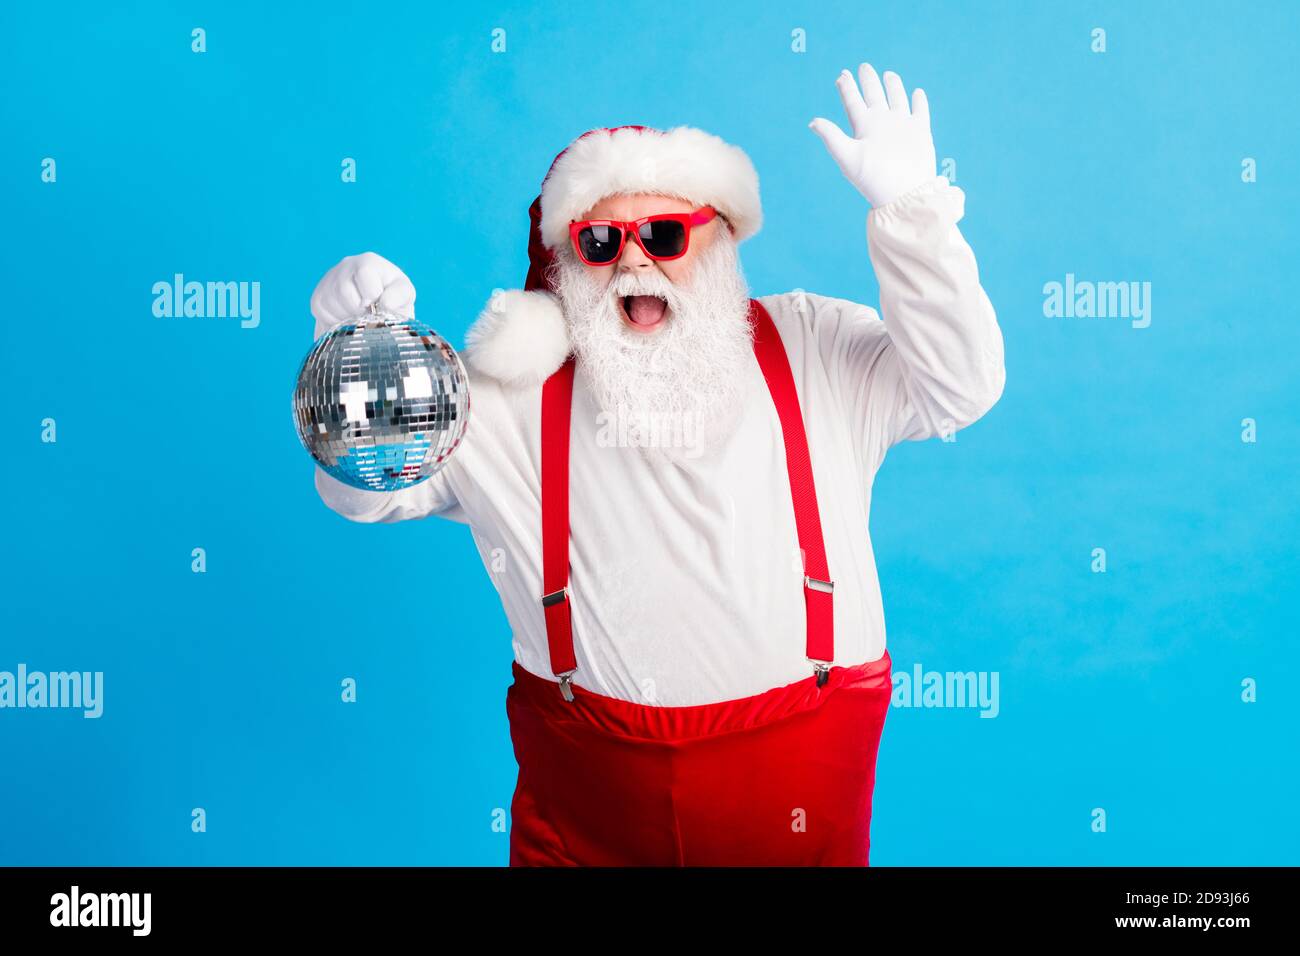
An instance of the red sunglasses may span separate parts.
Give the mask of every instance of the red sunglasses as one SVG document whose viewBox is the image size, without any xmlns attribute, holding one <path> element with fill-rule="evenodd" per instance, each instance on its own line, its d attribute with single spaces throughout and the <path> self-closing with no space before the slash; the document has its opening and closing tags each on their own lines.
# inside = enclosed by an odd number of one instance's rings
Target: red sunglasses
<svg viewBox="0 0 1300 956">
<path fill-rule="evenodd" d="M 687 252 L 692 226 L 706 224 L 718 215 L 712 206 L 704 206 L 689 213 L 670 213 L 647 216 L 633 221 L 599 220 L 574 221 L 570 223 L 571 241 L 581 261 L 590 266 L 610 265 L 618 259 L 630 233 L 649 259 L 664 261 L 680 258 Z"/>
</svg>

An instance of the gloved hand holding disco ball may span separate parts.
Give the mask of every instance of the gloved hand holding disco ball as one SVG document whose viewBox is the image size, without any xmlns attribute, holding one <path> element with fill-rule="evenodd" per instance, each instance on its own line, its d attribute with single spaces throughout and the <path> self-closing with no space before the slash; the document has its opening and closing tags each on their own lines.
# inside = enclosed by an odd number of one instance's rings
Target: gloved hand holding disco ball
<svg viewBox="0 0 1300 956">
<path fill-rule="evenodd" d="M 413 318 L 414 287 L 396 266 L 371 253 L 346 258 L 323 277 L 312 296 L 312 312 L 316 322 L 316 341 L 299 368 L 293 400 L 294 421 L 300 441 L 327 473 L 350 486 L 375 491 L 396 491 L 420 483 L 439 470 L 461 442 L 468 424 L 469 396 L 466 372 L 458 355 L 438 333 Z"/>
</svg>

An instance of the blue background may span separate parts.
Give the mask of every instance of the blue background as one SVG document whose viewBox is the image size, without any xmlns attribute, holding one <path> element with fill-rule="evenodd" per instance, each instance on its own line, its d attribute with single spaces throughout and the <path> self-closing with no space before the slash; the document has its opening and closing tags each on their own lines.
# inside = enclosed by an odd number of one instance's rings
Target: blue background
<svg viewBox="0 0 1300 956">
<path fill-rule="evenodd" d="M 952 157 L 968 204 L 963 225 L 1005 334 L 1009 383 L 998 407 L 952 442 L 895 447 L 877 478 L 872 523 L 895 669 L 999 671 L 1002 711 L 891 709 L 881 747 L 872 864 L 1297 864 L 1297 507 L 1295 242 L 1297 4 L 732 4 L 568 5 L 550 11 L 522 2 L 473 5 L 155 5 L 4 5 L 0 238 L 7 306 L 3 480 L 6 521 L 0 669 L 105 671 L 105 716 L 93 721 L 69 710 L 0 710 L 0 862 L 28 864 L 505 864 L 508 835 L 491 829 L 493 810 L 508 807 L 516 775 L 503 704 L 512 653 L 507 623 L 465 527 L 433 519 L 390 526 L 352 525 L 321 504 L 289 417 L 293 372 L 311 342 L 310 291 L 341 256 L 373 249 L 403 267 L 419 289 L 418 314 L 457 344 L 492 290 L 523 284 L 527 209 L 554 154 L 588 127 L 629 123 L 700 126 L 747 149 L 761 174 L 767 224 L 741 251 L 755 295 L 796 289 L 878 303 L 864 237 L 865 206 L 805 125 L 817 114 L 846 125 L 834 86 L 836 72 L 866 59 L 929 92 L 939 158 Z M 180 272 L 192 279 L 261 282 L 261 321 L 154 318 L 151 286 Z M 1043 283 L 1079 279 L 1152 282 L 1152 323 L 1043 317 Z M 341 704 L 339 683 L 357 678 L 359 702 Z M 358 160 L 358 182 L 340 182 L 342 157 Z M 191 808 L 207 809 L 207 833 L 190 832 Z M 58 420 L 57 444 L 39 441 L 44 417 Z M 207 53 L 191 53 L 191 28 L 207 29 Z M 193 547 L 207 549 L 207 574 L 190 572 Z M 1242 158 L 1258 160 L 1258 183 L 1241 182 Z M 1107 53 L 1090 52 L 1092 28 L 1107 29 Z M 1258 680 L 1258 703 L 1240 701 L 1245 677 Z M 1090 831 L 1092 808 L 1107 810 L 1107 833 Z M 57 183 L 40 181 L 44 157 L 57 159 Z M 792 29 L 807 30 L 807 53 L 791 52 Z M 1095 547 L 1107 549 L 1108 572 L 1091 573 Z M 1258 443 L 1241 442 L 1246 417 L 1258 421 Z M 507 30 L 507 52 L 490 52 L 495 27 Z"/>
</svg>

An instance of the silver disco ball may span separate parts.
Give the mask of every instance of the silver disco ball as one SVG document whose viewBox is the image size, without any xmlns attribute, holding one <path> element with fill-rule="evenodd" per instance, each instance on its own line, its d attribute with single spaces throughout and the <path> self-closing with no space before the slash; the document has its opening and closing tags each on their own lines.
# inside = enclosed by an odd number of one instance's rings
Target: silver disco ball
<svg viewBox="0 0 1300 956">
<path fill-rule="evenodd" d="M 301 443 L 327 473 L 353 487 L 376 491 L 395 491 L 418 484 L 439 470 L 460 443 L 466 430 L 470 405 L 467 378 L 463 363 L 450 345 L 427 325 L 374 308 L 370 313 L 331 330 L 315 343 L 299 368 L 293 402 L 295 425 Z"/>
</svg>

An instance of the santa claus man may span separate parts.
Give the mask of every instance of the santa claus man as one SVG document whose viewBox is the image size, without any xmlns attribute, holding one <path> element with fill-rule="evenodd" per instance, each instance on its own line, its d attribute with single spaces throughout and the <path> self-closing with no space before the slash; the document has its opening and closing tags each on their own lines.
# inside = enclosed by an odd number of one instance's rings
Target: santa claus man
<svg viewBox="0 0 1300 956">
<path fill-rule="evenodd" d="M 389 494 L 352 489 L 316 468 L 315 485 L 327 506 L 355 522 L 388 522 L 437 515 L 469 525 L 514 633 L 515 662 L 506 702 L 519 777 L 511 808 L 511 865 L 867 865 L 876 755 L 892 687 L 882 607 L 868 527 L 872 479 L 890 445 L 949 433 L 977 421 L 998 399 L 1004 387 L 1003 341 L 970 248 L 957 229 L 965 195 L 937 173 L 927 101 L 920 88 L 908 99 L 899 76 L 864 65 L 837 80 L 853 135 L 820 118 L 810 123 L 849 182 L 867 199 L 866 246 L 879 281 L 881 309 L 800 291 L 750 298 L 736 246 L 759 230 L 761 214 L 757 174 L 743 151 L 695 128 L 620 127 L 586 132 L 555 157 L 532 209 L 526 288 L 497 293 L 466 336 L 472 407 L 466 437 L 441 472 L 419 485 Z M 413 315 L 415 288 L 395 265 L 371 253 L 345 259 L 323 278 L 311 299 L 317 336 L 373 305 Z M 805 238 L 822 250 L 853 239 L 808 222 Z"/>
</svg>

